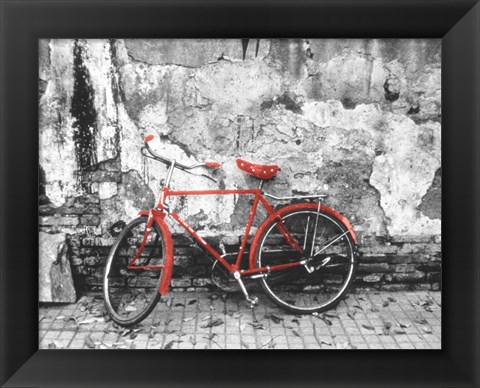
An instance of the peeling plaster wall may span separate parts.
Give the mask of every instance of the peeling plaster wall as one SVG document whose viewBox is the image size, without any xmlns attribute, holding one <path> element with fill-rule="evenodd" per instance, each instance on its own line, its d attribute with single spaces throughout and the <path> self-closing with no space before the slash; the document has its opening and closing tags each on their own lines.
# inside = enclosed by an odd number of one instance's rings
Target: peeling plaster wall
<svg viewBox="0 0 480 388">
<path fill-rule="evenodd" d="M 187 164 L 210 160 L 219 160 L 224 168 L 212 174 L 219 184 L 179 172 L 173 176 L 173 188 L 253 187 L 259 183 L 234 167 L 237 156 L 259 163 L 278 163 L 282 169 L 275 180 L 266 184 L 266 190 L 281 196 L 312 191 L 330 194 L 327 204 L 341 211 L 350 219 L 364 246 L 364 261 L 384 261 L 389 268 L 380 275 L 373 267 L 371 272 L 380 276 L 379 285 L 391 281 L 383 273 L 399 272 L 387 255 L 405 255 L 404 265 L 419 251 L 431 250 L 426 260 L 438 263 L 428 268 L 435 273 L 440 272 L 441 110 L 441 53 L 439 40 L 44 40 L 40 41 L 40 137 L 41 197 L 41 227 L 51 232 L 69 232 L 78 284 L 94 286 L 100 268 L 85 266 L 85 260 L 93 253 L 100 263 L 111 238 L 111 225 L 134 217 L 138 209 L 151 207 L 167 170 L 164 166 L 143 157 L 139 152 L 143 137 L 150 132 L 158 135 L 152 146 L 161 154 Z M 225 197 L 178 198 L 176 208 L 206 236 L 235 239 L 242 234 L 249 202 L 243 198 Z M 410 266 L 408 272 L 420 283 L 427 281 L 429 271 Z M 409 251 L 402 244 L 428 244 Z M 93 251 L 81 250 L 85 239 Z M 391 242 L 399 244 L 394 253 Z"/>
</svg>

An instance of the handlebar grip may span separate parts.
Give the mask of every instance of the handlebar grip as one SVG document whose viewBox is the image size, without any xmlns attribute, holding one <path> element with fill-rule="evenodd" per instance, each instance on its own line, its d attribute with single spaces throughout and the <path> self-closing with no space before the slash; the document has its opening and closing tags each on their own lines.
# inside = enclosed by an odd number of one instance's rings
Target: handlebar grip
<svg viewBox="0 0 480 388">
<path fill-rule="evenodd" d="M 222 166 L 221 163 L 212 161 L 205 163 L 205 167 L 212 168 L 216 169 L 221 167 Z"/>
<path fill-rule="evenodd" d="M 144 143 L 146 144 L 154 139 L 155 136 L 152 134 L 147 135 L 144 139 Z"/>
</svg>

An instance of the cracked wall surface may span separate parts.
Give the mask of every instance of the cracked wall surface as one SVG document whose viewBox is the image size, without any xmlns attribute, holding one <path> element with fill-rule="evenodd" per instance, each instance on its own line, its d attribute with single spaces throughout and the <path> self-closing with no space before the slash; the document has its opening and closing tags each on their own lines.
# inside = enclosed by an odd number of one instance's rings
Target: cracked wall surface
<svg viewBox="0 0 480 388">
<path fill-rule="evenodd" d="M 311 39 L 277 40 L 259 39 L 213 40 L 40 40 L 40 135 L 41 199 L 48 215 L 58 214 L 77 198 L 91 196 L 98 202 L 98 212 L 79 215 L 78 224 L 70 220 L 58 224 L 58 231 L 110 239 L 110 227 L 117 222 L 132 219 L 138 209 L 152 206 L 166 172 L 164 166 L 139 154 L 143 138 L 148 132 L 158 135 L 151 145 L 158 153 L 186 164 L 212 160 L 220 161 L 224 168 L 211 174 L 219 183 L 178 172 L 173 177 L 173 188 L 181 188 L 256 187 L 258 183 L 235 167 L 235 159 L 239 157 L 258 163 L 276 163 L 282 168 L 275 180 L 264 185 L 267 191 L 279 195 L 313 192 L 330 194 L 325 203 L 346 214 L 362 241 L 397 239 L 403 241 L 439 238 L 441 227 L 440 205 L 441 197 L 441 40 L 325 40 Z M 207 236 L 237 236 L 242 233 L 249 201 L 233 197 L 178 198 L 175 204 L 179 213 L 185 216 Z"/>
</svg>

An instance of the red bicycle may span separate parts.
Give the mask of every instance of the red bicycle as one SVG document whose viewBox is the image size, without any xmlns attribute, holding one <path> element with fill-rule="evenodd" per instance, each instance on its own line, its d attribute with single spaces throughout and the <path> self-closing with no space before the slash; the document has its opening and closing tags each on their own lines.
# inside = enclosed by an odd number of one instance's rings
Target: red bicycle
<svg viewBox="0 0 480 388">
<path fill-rule="evenodd" d="M 260 180 L 259 187 L 255 189 L 209 190 L 172 190 L 169 188 L 174 170 L 188 171 L 199 168 L 217 169 L 222 166 L 217 162 L 207 162 L 188 166 L 155 153 L 148 144 L 155 136 L 150 135 L 145 138 L 141 152 L 145 156 L 166 164 L 169 168 L 157 205 L 152 209 L 139 211 L 139 216 L 129 223 L 118 236 L 109 253 L 104 272 L 104 294 L 107 310 L 115 322 L 125 326 L 136 324 L 146 318 L 156 305 L 161 295 L 168 294 L 174 263 L 174 248 L 171 233 L 166 220 L 171 219 L 180 224 L 194 240 L 214 261 L 213 271 L 217 277 L 224 276 L 226 281 L 237 283 L 251 307 L 257 304 L 257 298 L 250 296 L 244 284 L 244 279 L 258 279 L 262 288 L 271 300 L 282 308 L 293 313 L 302 314 L 323 311 L 336 305 L 347 292 L 353 280 L 356 267 L 356 236 L 349 221 L 338 212 L 320 203 L 324 195 L 319 194 L 289 197 L 277 197 L 263 191 L 264 182 L 274 178 L 280 168 L 275 165 L 260 165 L 237 159 L 238 168 Z M 227 254 L 223 248 L 222 255 L 209 244 L 168 205 L 169 197 L 194 195 L 251 195 L 253 199 L 245 230 L 238 252 Z M 247 252 L 247 241 L 259 203 L 263 206 L 268 215 L 256 232 Z M 303 203 L 290 204 L 275 210 L 265 197 L 278 201 L 299 200 Z"/>
</svg>

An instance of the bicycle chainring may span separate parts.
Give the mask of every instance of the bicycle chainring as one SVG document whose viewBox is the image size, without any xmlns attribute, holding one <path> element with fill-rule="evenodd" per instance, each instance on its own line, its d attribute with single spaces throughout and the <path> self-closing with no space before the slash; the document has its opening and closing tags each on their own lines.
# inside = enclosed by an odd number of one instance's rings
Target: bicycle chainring
<svg viewBox="0 0 480 388">
<path fill-rule="evenodd" d="M 233 276 L 228 273 L 228 272 L 222 265 L 218 260 L 215 260 L 211 270 L 211 279 L 212 283 L 223 291 L 229 293 L 233 293 L 241 291 L 240 287 L 238 283 Z"/>
</svg>

